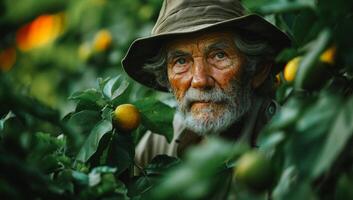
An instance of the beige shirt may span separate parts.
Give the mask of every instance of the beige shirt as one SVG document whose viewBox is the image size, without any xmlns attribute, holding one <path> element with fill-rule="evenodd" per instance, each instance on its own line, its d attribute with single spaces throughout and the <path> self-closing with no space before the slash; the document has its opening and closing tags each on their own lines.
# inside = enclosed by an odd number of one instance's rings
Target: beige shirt
<svg viewBox="0 0 353 200">
<path fill-rule="evenodd" d="M 178 144 L 178 139 L 183 131 L 184 129 L 182 122 L 182 118 L 179 114 L 175 114 L 173 121 L 173 126 L 174 134 L 171 143 L 168 143 L 165 137 L 161 135 L 147 131 L 140 141 L 135 150 L 135 160 L 138 165 L 145 167 L 148 163 L 150 161 L 156 156 L 162 154 L 170 156 L 177 157 L 177 151 L 179 143 Z"/>
</svg>

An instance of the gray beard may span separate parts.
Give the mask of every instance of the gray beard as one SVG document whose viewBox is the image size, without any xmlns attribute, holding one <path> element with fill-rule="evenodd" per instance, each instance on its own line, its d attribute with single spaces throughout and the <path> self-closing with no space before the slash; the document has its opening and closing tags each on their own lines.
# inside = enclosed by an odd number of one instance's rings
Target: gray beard
<svg viewBox="0 0 353 200">
<path fill-rule="evenodd" d="M 249 111 L 251 104 L 252 91 L 251 90 L 250 83 L 246 85 L 241 85 L 236 81 L 232 81 L 230 88 L 225 91 L 219 88 L 214 88 L 207 90 L 200 90 L 191 88 L 185 93 L 184 97 L 181 101 L 177 101 L 178 103 L 178 111 L 184 119 L 184 127 L 189 130 L 194 132 L 202 136 L 205 135 L 216 135 L 224 131 L 229 128 L 232 124 L 238 121 Z M 221 109 L 219 108 L 215 108 L 211 106 L 200 110 L 203 115 L 208 115 L 207 119 L 195 117 L 190 111 L 193 101 L 203 101 L 219 103 L 223 107 L 221 113 L 217 115 L 220 111 L 215 109 Z"/>
</svg>

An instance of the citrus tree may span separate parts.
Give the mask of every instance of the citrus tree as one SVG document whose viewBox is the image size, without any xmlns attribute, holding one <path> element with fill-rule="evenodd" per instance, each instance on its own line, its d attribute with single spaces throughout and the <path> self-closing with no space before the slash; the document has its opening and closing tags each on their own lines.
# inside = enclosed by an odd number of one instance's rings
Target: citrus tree
<svg viewBox="0 0 353 200">
<path fill-rule="evenodd" d="M 0 75 L 0 194 L 0 199 L 246 199 L 353 199 L 353 135 L 353 46 L 352 3 L 346 1 L 312 0 L 243 0 L 242 2 L 250 11 L 258 13 L 287 32 L 292 39 L 292 46 L 282 51 L 276 58 L 276 64 L 283 66 L 284 70 L 276 76 L 277 80 L 274 86 L 276 100 L 283 106 L 262 131 L 257 140 L 258 148 L 251 148 L 248 144 L 226 141 L 217 137 L 210 137 L 207 141 L 189 150 L 183 159 L 161 155 L 157 156 L 145 167 L 139 166 L 134 160 L 136 145 L 147 130 L 163 135 L 169 142 L 173 137 L 172 121 L 174 116 L 175 104 L 170 95 L 155 92 L 136 84 L 123 74 L 119 63 L 130 42 L 136 37 L 147 35 L 158 13 L 161 1 L 128 1 L 110 2 L 97 0 L 85 1 L 41 1 L 41 7 L 36 6 L 38 1 L 23 0 L 21 6 L 7 1 L 2 2 L 5 11 L 0 21 L 1 46 L 0 63 L 2 71 Z"/>
</svg>

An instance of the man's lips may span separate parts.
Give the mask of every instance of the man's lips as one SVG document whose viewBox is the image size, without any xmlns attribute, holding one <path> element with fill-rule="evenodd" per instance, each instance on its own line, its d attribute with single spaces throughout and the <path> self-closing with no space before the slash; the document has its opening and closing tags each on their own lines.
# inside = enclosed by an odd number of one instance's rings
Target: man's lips
<svg viewBox="0 0 353 200">
<path fill-rule="evenodd" d="M 191 112 L 192 111 L 193 112 L 207 108 L 213 107 L 212 106 L 211 104 L 214 102 L 206 101 L 195 101 L 191 103 L 189 108 Z"/>
<path fill-rule="evenodd" d="M 211 101 L 195 101 L 191 102 L 191 104 L 198 103 L 214 103 Z"/>
<path fill-rule="evenodd" d="M 190 107 L 196 106 L 199 107 L 208 106 L 214 104 L 221 104 L 221 102 L 210 101 L 206 101 L 200 100 L 202 101 L 194 101 L 190 103 Z"/>
<path fill-rule="evenodd" d="M 200 100 L 196 100 L 198 101 L 192 101 L 191 104 L 205 103 L 215 103 L 211 101 Z"/>
<path fill-rule="evenodd" d="M 218 113 L 224 109 L 224 102 L 210 101 L 194 101 L 190 104 L 189 111 L 194 115 L 203 114 L 201 115 L 207 116 L 212 113 L 213 116 L 216 113 Z"/>
</svg>

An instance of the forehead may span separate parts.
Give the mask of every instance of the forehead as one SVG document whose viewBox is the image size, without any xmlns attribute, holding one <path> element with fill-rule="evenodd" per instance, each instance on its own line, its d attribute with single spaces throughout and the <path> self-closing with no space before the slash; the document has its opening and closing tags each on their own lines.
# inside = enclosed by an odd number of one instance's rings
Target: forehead
<svg viewBox="0 0 353 200">
<path fill-rule="evenodd" d="M 234 34 L 230 32 L 212 32 L 210 33 L 201 33 L 189 35 L 184 37 L 175 39 L 168 43 L 167 48 L 168 50 L 183 49 L 193 47 L 198 47 L 200 48 L 209 46 L 209 45 L 222 42 L 232 46 L 234 45 Z"/>
</svg>

